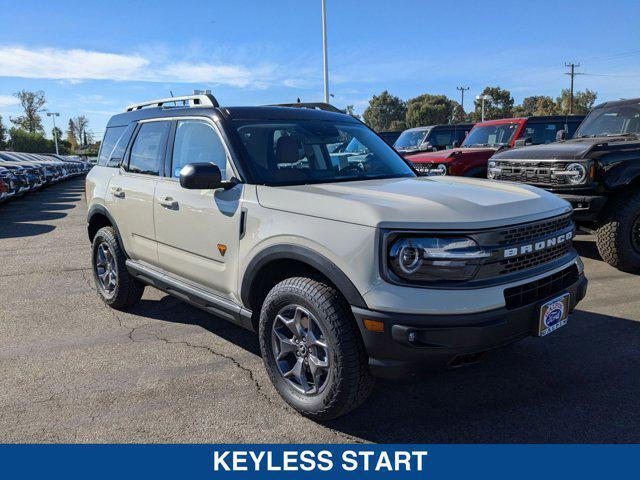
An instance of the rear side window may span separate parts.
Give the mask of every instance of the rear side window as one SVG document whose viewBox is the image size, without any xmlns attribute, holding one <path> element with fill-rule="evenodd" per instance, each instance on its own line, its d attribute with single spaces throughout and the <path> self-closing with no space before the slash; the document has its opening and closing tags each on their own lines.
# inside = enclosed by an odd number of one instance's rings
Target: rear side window
<svg viewBox="0 0 640 480">
<path fill-rule="evenodd" d="M 172 165 L 172 177 L 179 178 L 181 168 L 190 163 L 215 163 L 220 169 L 224 181 L 227 177 L 227 157 L 225 148 L 217 132 L 213 126 L 207 122 L 198 120 L 187 120 L 178 122 L 175 136 Z"/>
<path fill-rule="evenodd" d="M 125 129 L 125 125 L 120 127 L 113 127 L 107 128 L 102 142 L 98 159 L 96 164 L 102 166 L 106 165 L 108 160 L 111 156 L 113 150 Z"/>
<path fill-rule="evenodd" d="M 164 159 L 169 123 L 164 121 L 143 123 L 140 128 L 133 144 L 130 155 L 128 170 L 133 173 L 138 173 L 150 175 L 159 175 L 161 166 Z"/>
</svg>

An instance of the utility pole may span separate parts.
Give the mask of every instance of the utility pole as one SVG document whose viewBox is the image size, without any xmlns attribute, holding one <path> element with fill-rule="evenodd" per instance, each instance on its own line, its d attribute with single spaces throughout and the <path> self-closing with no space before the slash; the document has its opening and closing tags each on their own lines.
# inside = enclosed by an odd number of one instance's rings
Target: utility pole
<svg viewBox="0 0 640 480">
<path fill-rule="evenodd" d="M 59 151 L 57 134 L 57 130 L 55 121 L 55 117 L 60 116 L 60 113 L 56 112 L 47 112 L 47 116 L 48 116 L 52 117 L 53 123 L 53 130 L 55 146 L 56 151 L 56 155 L 59 155 Z"/>
<path fill-rule="evenodd" d="M 461 92 L 461 106 L 464 113 L 464 93 L 465 91 L 470 89 L 470 87 L 466 87 L 460 86 L 455 88 Z"/>
<path fill-rule="evenodd" d="M 323 48 L 323 64 L 324 86 L 324 102 L 329 104 L 329 88 L 328 65 L 327 42 L 326 13 L 326 0 L 321 0 L 322 8 L 322 26 Z"/>
<path fill-rule="evenodd" d="M 576 64 L 571 62 L 572 63 L 565 63 L 565 67 L 570 68 L 570 71 L 565 73 L 565 74 L 570 76 L 570 87 L 569 110 L 569 114 L 573 114 L 573 109 L 574 87 L 574 76 L 580 74 L 575 72 L 575 68 L 580 67 L 580 63 Z"/>
</svg>

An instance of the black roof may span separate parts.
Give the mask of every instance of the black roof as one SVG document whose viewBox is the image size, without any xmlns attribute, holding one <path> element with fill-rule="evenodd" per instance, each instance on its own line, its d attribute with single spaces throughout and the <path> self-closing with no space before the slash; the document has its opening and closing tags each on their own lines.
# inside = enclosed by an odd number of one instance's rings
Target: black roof
<svg viewBox="0 0 640 480">
<path fill-rule="evenodd" d="M 179 116 L 210 116 L 218 114 L 226 115 L 235 120 L 314 120 L 357 123 L 361 123 L 351 115 L 309 108 L 274 106 L 219 107 L 180 107 L 152 107 L 135 110 L 115 115 L 109 120 L 107 127 L 122 126 L 127 125 L 132 122 L 146 119 Z"/>
<path fill-rule="evenodd" d="M 599 108 L 615 106 L 622 106 L 626 105 L 639 104 L 640 102 L 640 98 L 634 98 L 630 99 L 625 99 L 614 101 L 605 102 L 601 104 L 595 106 L 594 108 Z"/>
<path fill-rule="evenodd" d="M 537 121 L 543 122 L 556 121 L 560 122 L 563 121 L 582 121 L 586 115 L 582 114 L 572 114 L 570 115 L 558 115 L 538 116 L 534 116 L 524 117 L 528 120 L 526 121 L 535 123 Z"/>
</svg>

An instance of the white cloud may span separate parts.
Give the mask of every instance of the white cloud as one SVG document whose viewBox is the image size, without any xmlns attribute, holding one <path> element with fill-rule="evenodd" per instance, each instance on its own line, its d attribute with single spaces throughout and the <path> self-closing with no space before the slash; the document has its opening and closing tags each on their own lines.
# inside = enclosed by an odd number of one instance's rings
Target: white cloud
<svg viewBox="0 0 640 480">
<path fill-rule="evenodd" d="M 15 97 L 11 95 L 0 95 L 0 107 L 6 107 L 19 104 L 19 100 Z"/>
<path fill-rule="evenodd" d="M 278 80 L 277 67 L 271 64 L 246 66 L 239 64 L 216 62 L 170 62 L 163 58 L 152 58 L 137 54 L 120 54 L 77 49 L 31 48 L 0 45 L 0 76 L 13 77 L 52 79 L 65 82 L 75 83 L 86 80 L 144 81 L 155 82 L 202 83 L 225 85 L 244 88 L 250 86 L 261 88 L 274 83 L 284 83 L 284 79 Z"/>
</svg>

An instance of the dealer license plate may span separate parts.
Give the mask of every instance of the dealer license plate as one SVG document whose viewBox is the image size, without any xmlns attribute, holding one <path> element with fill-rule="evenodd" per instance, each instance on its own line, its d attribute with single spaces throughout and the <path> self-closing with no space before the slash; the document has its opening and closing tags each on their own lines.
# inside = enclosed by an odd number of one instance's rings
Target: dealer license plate
<svg viewBox="0 0 640 480">
<path fill-rule="evenodd" d="M 570 295 L 571 294 L 567 293 L 542 305 L 540 309 L 539 325 L 538 330 L 538 336 L 542 337 L 566 325 L 568 320 Z"/>
</svg>

